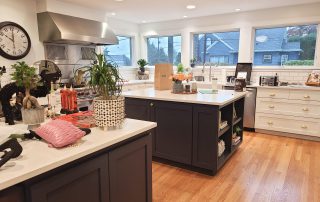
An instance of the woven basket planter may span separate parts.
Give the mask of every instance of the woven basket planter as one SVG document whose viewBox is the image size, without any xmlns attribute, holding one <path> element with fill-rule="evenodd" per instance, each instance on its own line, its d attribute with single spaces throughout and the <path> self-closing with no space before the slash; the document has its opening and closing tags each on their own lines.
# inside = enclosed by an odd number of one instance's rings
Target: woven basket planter
<svg viewBox="0 0 320 202">
<path fill-rule="evenodd" d="M 44 108 L 38 109 L 26 109 L 22 108 L 21 111 L 23 123 L 29 125 L 38 125 L 44 122 L 45 118 L 44 112 Z"/>
<path fill-rule="evenodd" d="M 97 98 L 93 100 L 93 105 L 95 121 L 97 126 L 102 127 L 116 127 L 120 126 L 123 122 L 125 117 L 125 98 L 121 96 L 118 97 L 118 98 L 110 100 L 106 100 L 100 99 Z"/>
</svg>

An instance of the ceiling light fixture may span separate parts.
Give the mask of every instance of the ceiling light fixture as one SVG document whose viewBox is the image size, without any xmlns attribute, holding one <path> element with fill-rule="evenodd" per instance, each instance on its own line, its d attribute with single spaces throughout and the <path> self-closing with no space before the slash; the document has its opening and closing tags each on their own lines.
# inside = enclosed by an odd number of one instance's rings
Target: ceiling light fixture
<svg viewBox="0 0 320 202">
<path fill-rule="evenodd" d="M 197 7 L 194 5 L 187 5 L 186 8 L 190 10 L 195 9 Z"/>
<path fill-rule="evenodd" d="M 189 17 L 185 15 L 184 17 L 183 15 L 183 18 L 187 18 Z"/>
<path fill-rule="evenodd" d="M 235 11 L 238 12 L 242 10 L 240 8 L 236 8 Z"/>
<path fill-rule="evenodd" d="M 114 0 L 117 2 L 123 2 L 125 0 Z"/>
<path fill-rule="evenodd" d="M 143 20 L 142 23 L 146 23 L 148 21 Z"/>
<path fill-rule="evenodd" d="M 111 15 L 114 16 L 117 14 L 113 12 L 112 11 Z"/>
</svg>

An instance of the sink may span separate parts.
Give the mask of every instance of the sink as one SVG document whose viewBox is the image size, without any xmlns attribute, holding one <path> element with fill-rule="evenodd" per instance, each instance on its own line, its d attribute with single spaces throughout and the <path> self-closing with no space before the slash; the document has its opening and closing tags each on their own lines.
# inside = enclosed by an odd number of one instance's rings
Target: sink
<svg viewBox="0 0 320 202">
<path fill-rule="evenodd" d="M 204 82 L 205 81 L 205 77 L 203 76 L 194 76 L 195 81 L 199 81 Z"/>
</svg>

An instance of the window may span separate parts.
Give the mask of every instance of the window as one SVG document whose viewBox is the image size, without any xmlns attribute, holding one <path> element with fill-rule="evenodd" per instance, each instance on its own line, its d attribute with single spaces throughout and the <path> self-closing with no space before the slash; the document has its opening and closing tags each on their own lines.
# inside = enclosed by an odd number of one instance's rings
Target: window
<svg viewBox="0 0 320 202">
<path fill-rule="evenodd" d="M 170 63 L 174 65 L 178 65 L 181 61 L 181 36 L 161 36 L 159 37 L 151 37 L 147 38 L 147 48 L 148 62 L 150 65 L 154 65 L 158 63 Z"/>
<path fill-rule="evenodd" d="M 193 56 L 196 60 L 198 65 L 202 65 L 204 63 L 214 63 L 220 65 L 235 65 L 238 61 L 239 43 L 240 31 L 233 31 L 231 32 L 225 32 L 207 33 L 193 34 Z"/>
<path fill-rule="evenodd" d="M 263 55 L 263 63 L 272 63 L 272 55 Z"/>
<path fill-rule="evenodd" d="M 317 25 L 304 25 L 302 26 L 295 26 L 272 28 L 256 29 L 255 34 L 254 59 L 254 65 L 264 65 L 267 63 L 272 66 L 286 65 L 291 66 L 313 66 L 314 64 L 315 53 L 317 32 Z"/>
<path fill-rule="evenodd" d="M 119 66 L 131 66 L 132 64 L 132 48 L 131 37 L 121 36 L 117 36 L 119 43 L 118 45 L 110 45 L 104 46 L 104 54 L 106 57 L 107 61 L 116 63 Z"/>
</svg>

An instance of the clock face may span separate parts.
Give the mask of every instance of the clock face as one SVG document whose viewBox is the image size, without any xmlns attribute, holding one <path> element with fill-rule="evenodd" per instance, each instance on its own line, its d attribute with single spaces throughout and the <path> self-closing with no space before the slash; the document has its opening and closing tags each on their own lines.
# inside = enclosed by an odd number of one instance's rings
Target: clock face
<svg viewBox="0 0 320 202">
<path fill-rule="evenodd" d="M 0 55 L 1 55 L 6 58 L 14 60 L 23 58 L 24 57 L 28 54 L 30 50 L 31 44 L 30 38 L 25 30 L 20 26 L 14 23 L 10 22 L 5 22 L 0 24 Z"/>
</svg>

